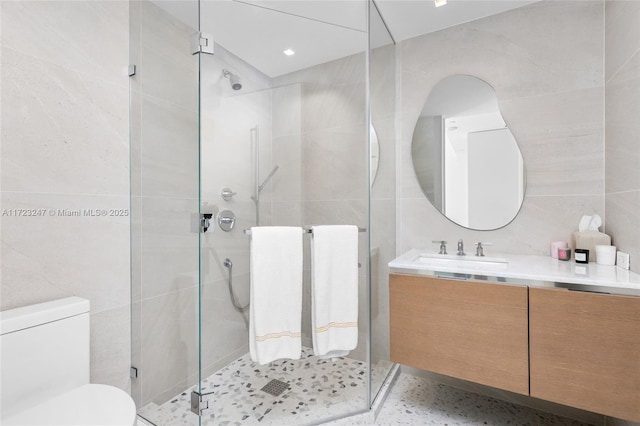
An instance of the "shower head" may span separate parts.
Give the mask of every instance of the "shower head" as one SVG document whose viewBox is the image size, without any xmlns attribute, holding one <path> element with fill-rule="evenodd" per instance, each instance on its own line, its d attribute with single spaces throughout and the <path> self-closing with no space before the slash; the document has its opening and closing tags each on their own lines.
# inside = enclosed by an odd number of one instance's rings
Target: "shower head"
<svg viewBox="0 0 640 426">
<path fill-rule="evenodd" d="M 239 76 L 232 73 L 226 69 L 223 69 L 223 73 L 224 77 L 229 78 L 230 82 L 230 84 L 233 90 L 240 90 L 242 87 L 241 81 Z"/>
</svg>

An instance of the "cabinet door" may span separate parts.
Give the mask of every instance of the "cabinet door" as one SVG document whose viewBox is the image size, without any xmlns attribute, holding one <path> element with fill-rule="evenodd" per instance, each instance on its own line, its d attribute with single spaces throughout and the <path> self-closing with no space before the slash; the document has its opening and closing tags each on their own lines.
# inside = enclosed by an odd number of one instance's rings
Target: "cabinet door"
<svg viewBox="0 0 640 426">
<path fill-rule="evenodd" d="M 418 368 L 487 385 L 523 394 L 528 394 L 528 334 L 527 311 L 527 287 L 451 280 L 403 275 L 390 275 L 390 285 L 391 357 L 393 361 Z"/>
<path fill-rule="evenodd" d="M 569 291 L 564 289 L 540 289 L 530 288 L 530 306 L 531 396 L 632 421 L 640 421 L 640 298 Z"/>
</svg>

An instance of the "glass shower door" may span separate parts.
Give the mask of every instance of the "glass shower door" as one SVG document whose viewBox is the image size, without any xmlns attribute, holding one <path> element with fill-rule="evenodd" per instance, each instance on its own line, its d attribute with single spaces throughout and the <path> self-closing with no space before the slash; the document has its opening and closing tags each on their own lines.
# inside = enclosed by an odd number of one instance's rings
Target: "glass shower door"
<svg viewBox="0 0 640 426">
<path fill-rule="evenodd" d="M 130 1 L 130 65 L 130 99 L 131 249 L 132 341 L 132 393 L 140 416 L 154 424 L 184 424 L 183 417 L 171 409 L 179 403 L 189 407 L 188 390 L 198 384 L 198 343 L 199 260 L 197 218 L 199 209 L 198 190 L 198 58 L 190 51 L 190 41 L 198 21 L 198 2 L 194 0 L 181 1 L 179 11 L 172 9 L 176 3 L 152 1 Z M 199 424 L 198 416 L 189 413 L 186 424 Z"/>
<path fill-rule="evenodd" d="M 367 411 L 385 373 L 384 310 L 371 286 L 384 297 L 384 260 L 392 252 L 393 230 L 386 230 L 379 223 L 392 223 L 393 192 L 392 119 L 385 109 L 372 109 L 379 149 L 379 169 L 374 186 L 370 188 L 369 105 L 367 1 L 324 2 L 149 1 L 131 1 L 130 16 L 131 64 L 136 66 L 131 79 L 132 342 L 132 391 L 141 416 L 154 424 L 217 424 L 226 423 L 294 425 L 312 424 Z M 315 356 L 312 341 L 311 261 L 310 246 L 311 234 L 305 233 L 303 252 L 302 351 L 300 360 L 279 360 L 263 366 L 252 362 L 249 353 L 250 237 L 243 231 L 254 226 L 291 225 L 308 230 L 312 225 L 355 225 L 364 231 L 358 234 L 358 346 L 346 356 L 328 360 Z M 380 105 L 392 98 L 393 86 L 382 88 L 391 74 L 382 65 L 393 56 L 393 49 L 381 47 L 371 58 L 381 67 L 371 70 Z M 214 53 L 194 53 L 194 42 L 214 49 Z M 371 341 L 371 317 L 380 339 Z M 372 356 L 376 365 L 371 384 Z M 378 225 L 371 233 L 371 220 Z"/>
<path fill-rule="evenodd" d="M 201 31 L 213 34 L 214 55 L 200 54 L 200 211 L 214 216 L 213 229 L 201 235 L 200 355 L 201 365 L 201 392 L 210 393 L 209 408 L 203 413 L 202 424 L 211 425 L 225 423 L 295 425 L 312 424 L 368 410 L 369 254 L 367 232 L 359 233 L 359 338 L 357 348 L 345 357 L 327 360 L 314 356 L 311 331 L 311 295 L 310 234 L 304 234 L 302 324 L 302 352 L 300 360 L 278 360 L 263 366 L 253 362 L 249 354 L 250 236 L 243 231 L 254 226 L 298 226 L 306 229 L 314 225 L 352 224 L 368 231 L 368 202 L 369 180 L 366 108 L 366 52 L 367 46 L 366 5 L 364 1 L 340 2 L 356 20 L 349 22 L 341 21 L 342 8 L 329 13 L 324 1 L 286 2 L 201 2 Z"/>
<path fill-rule="evenodd" d="M 388 263 L 395 258 L 395 187 L 395 142 L 396 80 L 395 64 L 396 46 L 374 2 L 370 1 L 369 16 L 370 62 L 370 116 L 372 127 L 372 176 L 370 202 L 371 230 L 371 399 L 375 399 L 389 373 L 395 372 L 390 357 L 389 334 L 389 284 L 388 280 L 389 274 Z"/>
</svg>

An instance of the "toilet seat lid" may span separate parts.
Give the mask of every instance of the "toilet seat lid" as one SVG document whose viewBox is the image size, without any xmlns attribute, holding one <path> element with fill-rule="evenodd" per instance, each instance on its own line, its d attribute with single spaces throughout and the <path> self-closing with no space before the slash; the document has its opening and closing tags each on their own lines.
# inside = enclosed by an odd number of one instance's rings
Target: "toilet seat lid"
<svg viewBox="0 0 640 426">
<path fill-rule="evenodd" d="M 35 406 L 3 421 L 3 425 L 14 425 L 81 426 L 134 426 L 136 421 L 136 408 L 134 402 L 126 392 L 112 386 L 96 384 L 86 384 Z"/>
</svg>

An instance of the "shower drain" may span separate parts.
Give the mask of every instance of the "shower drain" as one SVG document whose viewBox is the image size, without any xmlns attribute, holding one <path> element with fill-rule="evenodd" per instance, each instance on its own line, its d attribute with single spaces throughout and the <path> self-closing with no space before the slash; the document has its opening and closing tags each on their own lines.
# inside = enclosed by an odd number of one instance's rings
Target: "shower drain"
<svg viewBox="0 0 640 426">
<path fill-rule="evenodd" d="M 288 383 L 275 379 L 270 380 L 265 386 L 261 388 L 261 390 L 273 396 L 278 396 L 288 389 Z"/>
</svg>

